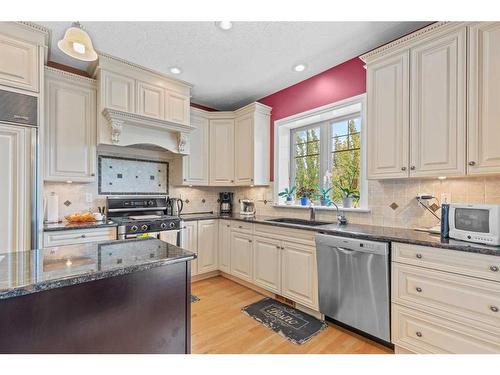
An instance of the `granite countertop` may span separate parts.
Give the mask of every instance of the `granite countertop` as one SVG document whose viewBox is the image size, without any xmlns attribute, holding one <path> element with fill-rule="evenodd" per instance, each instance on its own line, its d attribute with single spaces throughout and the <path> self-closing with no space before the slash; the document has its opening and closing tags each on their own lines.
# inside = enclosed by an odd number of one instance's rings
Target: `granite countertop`
<svg viewBox="0 0 500 375">
<path fill-rule="evenodd" d="M 67 286 L 85 283 L 92 281 L 146 270 L 174 263 L 189 261 L 196 258 L 196 254 L 154 238 L 144 238 L 73 245 L 19 252 L 0 254 L 0 300 Z"/>
<path fill-rule="evenodd" d="M 467 252 L 484 254 L 489 255 L 500 256 L 500 246 L 492 246 L 450 239 L 441 239 L 439 235 L 431 234 L 411 229 L 356 224 L 338 225 L 335 223 L 317 226 L 311 226 L 267 221 L 270 219 L 275 219 L 279 217 L 258 215 L 249 217 L 236 214 L 230 215 L 213 215 L 209 218 L 214 218 L 243 221 L 276 226 L 281 227 L 293 228 L 347 237 L 378 241 L 396 242 L 412 244 Z M 191 220 L 203 220 L 203 217 L 200 218 Z"/>
<path fill-rule="evenodd" d="M 92 222 L 73 223 L 65 221 L 58 223 L 45 223 L 43 229 L 45 231 L 52 231 L 71 230 L 86 229 L 90 229 L 108 227 L 116 227 L 118 224 L 110 220 L 106 221 Z"/>
</svg>

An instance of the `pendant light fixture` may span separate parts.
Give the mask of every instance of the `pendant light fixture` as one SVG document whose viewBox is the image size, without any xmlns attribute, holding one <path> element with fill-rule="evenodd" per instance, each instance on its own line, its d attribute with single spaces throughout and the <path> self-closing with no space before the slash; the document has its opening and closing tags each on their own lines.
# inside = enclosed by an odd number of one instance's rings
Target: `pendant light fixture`
<svg viewBox="0 0 500 375">
<path fill-rule="evenodd" d="M 66 54 L 76 59 L 83 61 L 95 61 L 98 57 L 96 52 L 93 47 L 91 39 L 85 30 L 84 30 L 79 22 L 75 22 L 71 27 L 67 29 L 63 39 L 58 42 L 59 49 Z"/>
</svg>

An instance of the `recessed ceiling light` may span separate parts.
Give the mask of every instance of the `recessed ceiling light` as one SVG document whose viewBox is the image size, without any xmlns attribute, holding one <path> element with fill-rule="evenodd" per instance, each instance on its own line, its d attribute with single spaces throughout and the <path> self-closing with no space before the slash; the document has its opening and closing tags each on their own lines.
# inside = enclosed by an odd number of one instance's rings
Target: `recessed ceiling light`
<svg viewBox="0 0 500 375">
<path fill-rule="evenodd" d="M 179 74 L 183 71 L 178 67 L 172 67 L 169 69 L 172 74 Z"/>
<path fill-rule="evenodd" d="M 293 69 L 296 72 L 301 72 L 305 70 L 306 69 L 306 65 L 304 64 L 298 64 L 294 66 Z"/>
<path fill-rule="evenodd" d="M 233 24 L 231 21 L 218 21 L 220 22 L 216 22 L 216 24 L 220 29 L 224 30 L 228 30 L 232 28 Z"/>
</svg>

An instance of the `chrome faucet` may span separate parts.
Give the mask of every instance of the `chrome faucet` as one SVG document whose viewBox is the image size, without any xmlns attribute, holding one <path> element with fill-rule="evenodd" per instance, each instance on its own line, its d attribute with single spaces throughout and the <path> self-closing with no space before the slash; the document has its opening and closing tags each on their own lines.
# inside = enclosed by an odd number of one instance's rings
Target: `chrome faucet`
<svg viewBox="0 0 500 375">
<path fill-rule="evenodd" d="M 312 205 L 310 205 L 310 221 L 314 221 L 316 220 L 315 215 L 315 207 Z"/>
<path fill-rule="evenodd" d="M 336 208 L 336 213 L 337 223 L 340 225 L 345 225 L 348 223 L 347 219 L 343 213 L 341 214 L 340 214 L 338 205 L 335 202 L 331 201 L 331 202 Z"/>
</svg>

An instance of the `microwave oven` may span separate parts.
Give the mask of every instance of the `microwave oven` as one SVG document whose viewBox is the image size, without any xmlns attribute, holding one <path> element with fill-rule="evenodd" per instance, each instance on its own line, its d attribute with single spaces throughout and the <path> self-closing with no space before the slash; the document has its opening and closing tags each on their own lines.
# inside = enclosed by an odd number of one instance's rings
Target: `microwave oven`
<svg viewBox="0 0 500 375">
<path fill-rule="evenodd" d="M 449 237 L 455 239 L 492 245 L 496 246 L 500 245 L 500 205 L 474 204 L 450 204 L 448 217 L 449 227 Z"/>
</svg>

